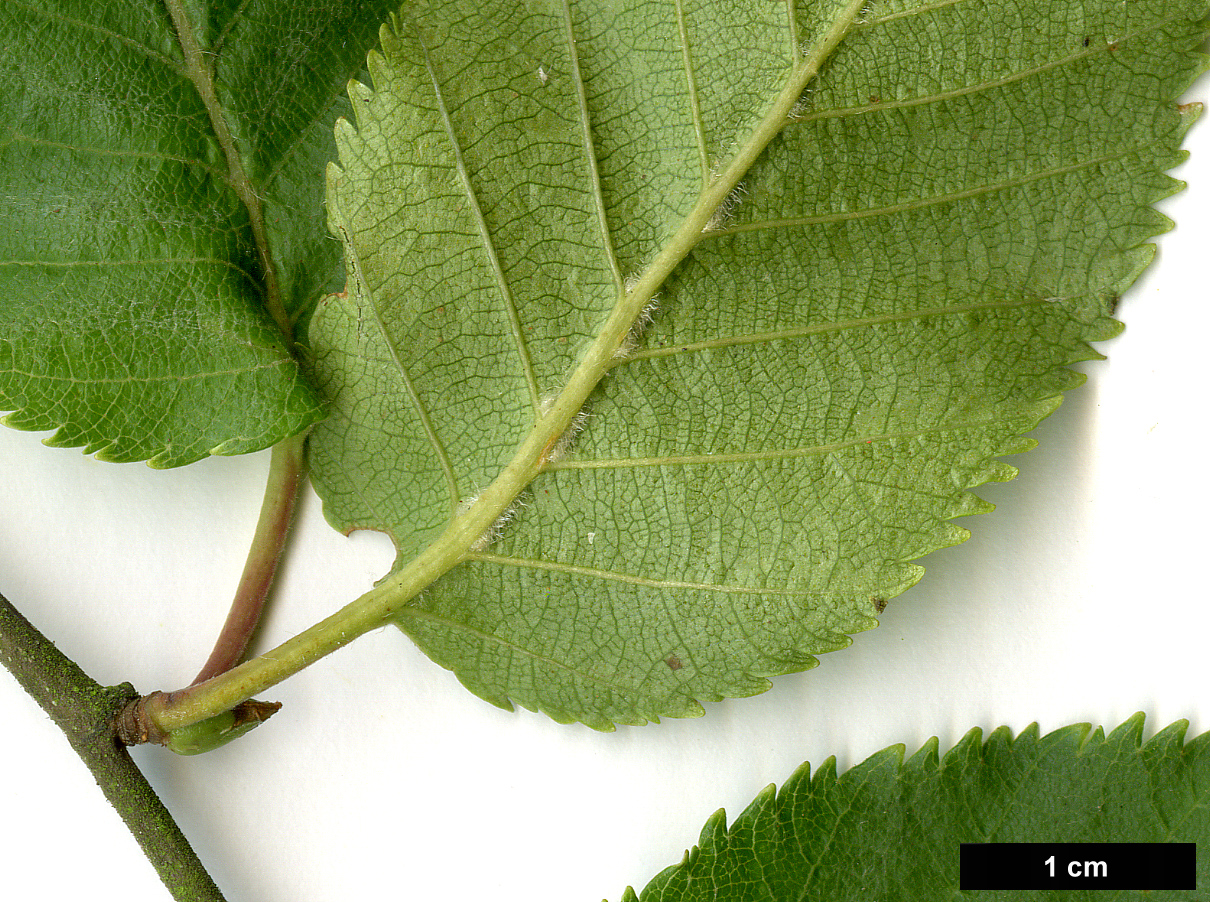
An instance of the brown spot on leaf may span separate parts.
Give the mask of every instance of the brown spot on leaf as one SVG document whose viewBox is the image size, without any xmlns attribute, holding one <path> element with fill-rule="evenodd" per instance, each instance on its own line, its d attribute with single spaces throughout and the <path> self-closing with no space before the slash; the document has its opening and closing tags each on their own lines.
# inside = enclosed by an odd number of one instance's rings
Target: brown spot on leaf
<svg viewBox="0 0 1210 902">
<path fill-rule="evenodd" d="M 870 596 L 870 601 L 877 613 L 882 613 L 886 608 L 888 603 L 887 599 L 875 596 Z"/>
<path fill-rule="evenodd" d="M 665 662 L 670 669 L 674 671 L 681 669 L 683 665 L 679 657 L 675 654 L 670 654 L 665 660 Z"/>
</svg>

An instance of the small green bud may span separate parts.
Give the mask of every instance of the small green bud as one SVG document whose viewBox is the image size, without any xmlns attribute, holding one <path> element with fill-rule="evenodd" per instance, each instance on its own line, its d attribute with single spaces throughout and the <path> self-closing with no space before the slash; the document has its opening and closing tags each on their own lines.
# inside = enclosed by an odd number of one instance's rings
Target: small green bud
<svg viewBox="0 0 1210 902">
<path fill-rule="evenodd" d="M 183 755 L 200 754 L 220 747 L 252 730 L 280 708 L 280 703 L 271 703 L 248 701 L 231 710 L 188 726 L 169 732 L 165 745 L 175 753 Z"/>
</svg>

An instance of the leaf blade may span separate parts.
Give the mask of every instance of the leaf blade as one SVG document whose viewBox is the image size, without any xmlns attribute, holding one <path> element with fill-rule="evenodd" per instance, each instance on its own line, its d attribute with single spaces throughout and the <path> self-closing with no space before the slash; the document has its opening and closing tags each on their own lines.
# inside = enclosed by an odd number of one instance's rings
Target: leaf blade
<svg viewBox="0 0 1210 902">
<path fill-rule="evenodd" d="M 1039 737 L 1036 723 L 1015 737 L 1004 727 L 986 737 L 976 728 L 939 759 L 935 738 L 905 762 L 903 746 L 889 747 L 837 777 L 834 758 L 812 773 L 805 764 L 776 792 L 769 786 L 728 829 L 721 811 L 708 821 L 697 844 L 681 863 L 658 874 L 637 897 L 629 888 L 622 898 L 643 900 L 736 899 L 937 899 L 959 893 L 958 852 L 962 842 L 1205 842 L 1210 829 L 1204 803 L 1210 787 L 1207 733 L 1184 742 L 1187 721 L 1175 722 L 1144 744 L 1141 713 L 1108 734 L 1079 723 Z M 1054 891 L 1013 891 L 1012 898 L 1049 898 Z M 1199 883 L 1206 878 L 1205 862 L 1198 869 Z"/>
<path fill-rule="evenodd" d="M 395 615 L 406 632 L 473 691 L 499 705 L 519 704 L 598 727 L 701 712 L 698 702 L 762 691 L 769 676 L 813 666 L 817 654 L 844 646 L 893 597 L 920 578 L 915 558 L 966 537 L 949 519 L 989 509 L 968 490 L 1015 472 L 997 458 L 1029 448 L 1023 437 L 1082 378 L 1066 367 L 1096 355 L 1088 345 L 1118 332 L 1111 308 L 1153 253 L 1142 242 L 1166 226 L 1147 206 L 1176 187 L 1161 171 L 1179 161 L 1179 138 L 1191 120 L 1171 100 L 1204 63 L 1187 52 L 1202 38 L 1201 5 L 1135 4 L 1128 15 L 1151 16 L 1142 27 L 1106 6 L 1100 29 L 1135 28 L 1092 54 L 1089 23 L 1039 7 L 1014 24 L 1015 8 L 942 4 L 901 10 L 859 26 L 827 63 L 787 127 L 758 160 L 743 141 L 734 151 L 748 191 L 728 218 L 711 217 L 724 194 L 702 188 L 702 138 L 700 100 L 679 101 L 680 176 L 635 225 L 630 205 L 612 195 L 609 141 L 622 145 L 626 131 L 605 129 L 617 66 L 598 74 L 590 61 L 628 48 L 638 28 L 597 21 L 576 44 L 601 161 L 599 186 L 623 261 L 632 233 L 656 236 L 646 254 L 656 274 L 630 288 L 644 302 L 660 289 L 660 310 L 636 350 L 622 350 L 588 400 L 586 426 L 573 403 L 561 423 L 579 431 L 569 458 L 553 433 L 538 474 L 516 482 L 456 567 Z M 390 447 L 400 436 L 371 427 L 392 402 L 339 373 L 351 360 L 345 329 L 319 357 L 343 360 L 329 369 L 335 417 L 314 436 L 315 469 L 330 520 L 344 529 L 368 525 L 391 532 L 404 561 L 461 516 L 394 490 Z M 458 412 L 438 423 L 463 433 L 451 460 L 476 460 L 473 484 L 487 483 L 517 445 L 532 450 L 532 413 L 519 390 L 511 427 Z M 351 305 L 365 311 L 392 304 L 432 313 L 466 301 L 455 286 L 439 301 L 391 290 L 386 269 Z M 987 64 L 931 66 L 940 33 L 1010 48 Z M 686 3 L 671 23 L 664 67 L 686 86 Z M 688 220 L 704 211 L 691 240 L 658 211 L 670 196 L 697 196 Z M 1126 104 L 1134 116 L 1056 116 L 1091 95 Z M 528 296 L 522 277 L 514 291 L 534 323 L 553 321 L 567 308 Z M 402 348 L 423 369 L 434 347 L 413 316 Z M 553 244 L 597 234 L 587 203 L 576 226 L 544 237 Z M 389 156 L 369 121 L 342 146 Z M 366 451 L 369 473 L 342 466 L 339 443 Z M 383 72 L 384 86 L 360 96 L 385 108 L 399 74 Z M 624 342 L 632 323 L 607 320 L 596 341 Z M 785 23 L 765 23 L 761 48 L 785 46 Z M 904 94 L 853 99 L 854 85 L 882 87 L 879 78 Z M 438 291 L 442 264 L 431 256 L 404 265 L 432 267 L 429 284 Z M 429 397 L 439 405 L 446 386 L 429 367 Z M 731 125 L 758 135 L 766 119 L 745 116 Z M 505 54 L 501 85 L 526 67 Z M 793 20 L 796 35 L 823 14 L 816 8 Z M 469 15 L 484 34 L 492 34 L 491 11 Z M 460 396 L 465 408 L 494 395 L 483 388 Z M 681 265 L 661 270 L 657 261 L 692 249 Z M 489 352 L 467 344 L 460 354 L 480 362 Z M 530 488 L 515 510 L 504 509 L 525 483 Z M 906 74 L 884 60 L 915 58 Z M 566 196 L 586 197 L 583 175 Z M 346 240 L 373 246 L 373 231 Z M 878 52 L 877 39 L 903 52 Z M 1158 76 L 1132 72 L 1145 62 Z M 604 318 L 608 288 L 596 304 Z"/>
</svg>

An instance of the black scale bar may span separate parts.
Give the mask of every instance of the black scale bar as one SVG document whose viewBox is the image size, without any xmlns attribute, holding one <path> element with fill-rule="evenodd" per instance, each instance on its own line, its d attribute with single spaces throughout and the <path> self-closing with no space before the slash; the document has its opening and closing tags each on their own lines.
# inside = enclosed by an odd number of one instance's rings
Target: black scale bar
<svg viewBox="0 0 1210 902">
<path fill-rule="evenodd" d="M 1113 890 L 1196 890 L 1196 843 L 962 843 L 960 855 L 960 890 L 1108 889 Z"/>
</svg>

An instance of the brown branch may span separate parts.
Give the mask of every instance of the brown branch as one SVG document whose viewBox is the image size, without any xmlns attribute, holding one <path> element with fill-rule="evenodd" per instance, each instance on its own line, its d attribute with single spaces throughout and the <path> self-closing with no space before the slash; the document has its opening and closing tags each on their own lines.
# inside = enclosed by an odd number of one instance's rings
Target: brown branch
<svg viewBox="0 0 1210 902">
<path fill-rule="evenodd" d="M 177 902 L 223 902 L 223 895 L 208 874 L 175 821 L 115 735 L 114 719 L 124 706 L 139 695 L 130 684 L 102 688 L 67 658 L 0 594 L 0 661 L 60 728 L 92 774 L 105 795 L 127 825 Z"/>
</svg>

